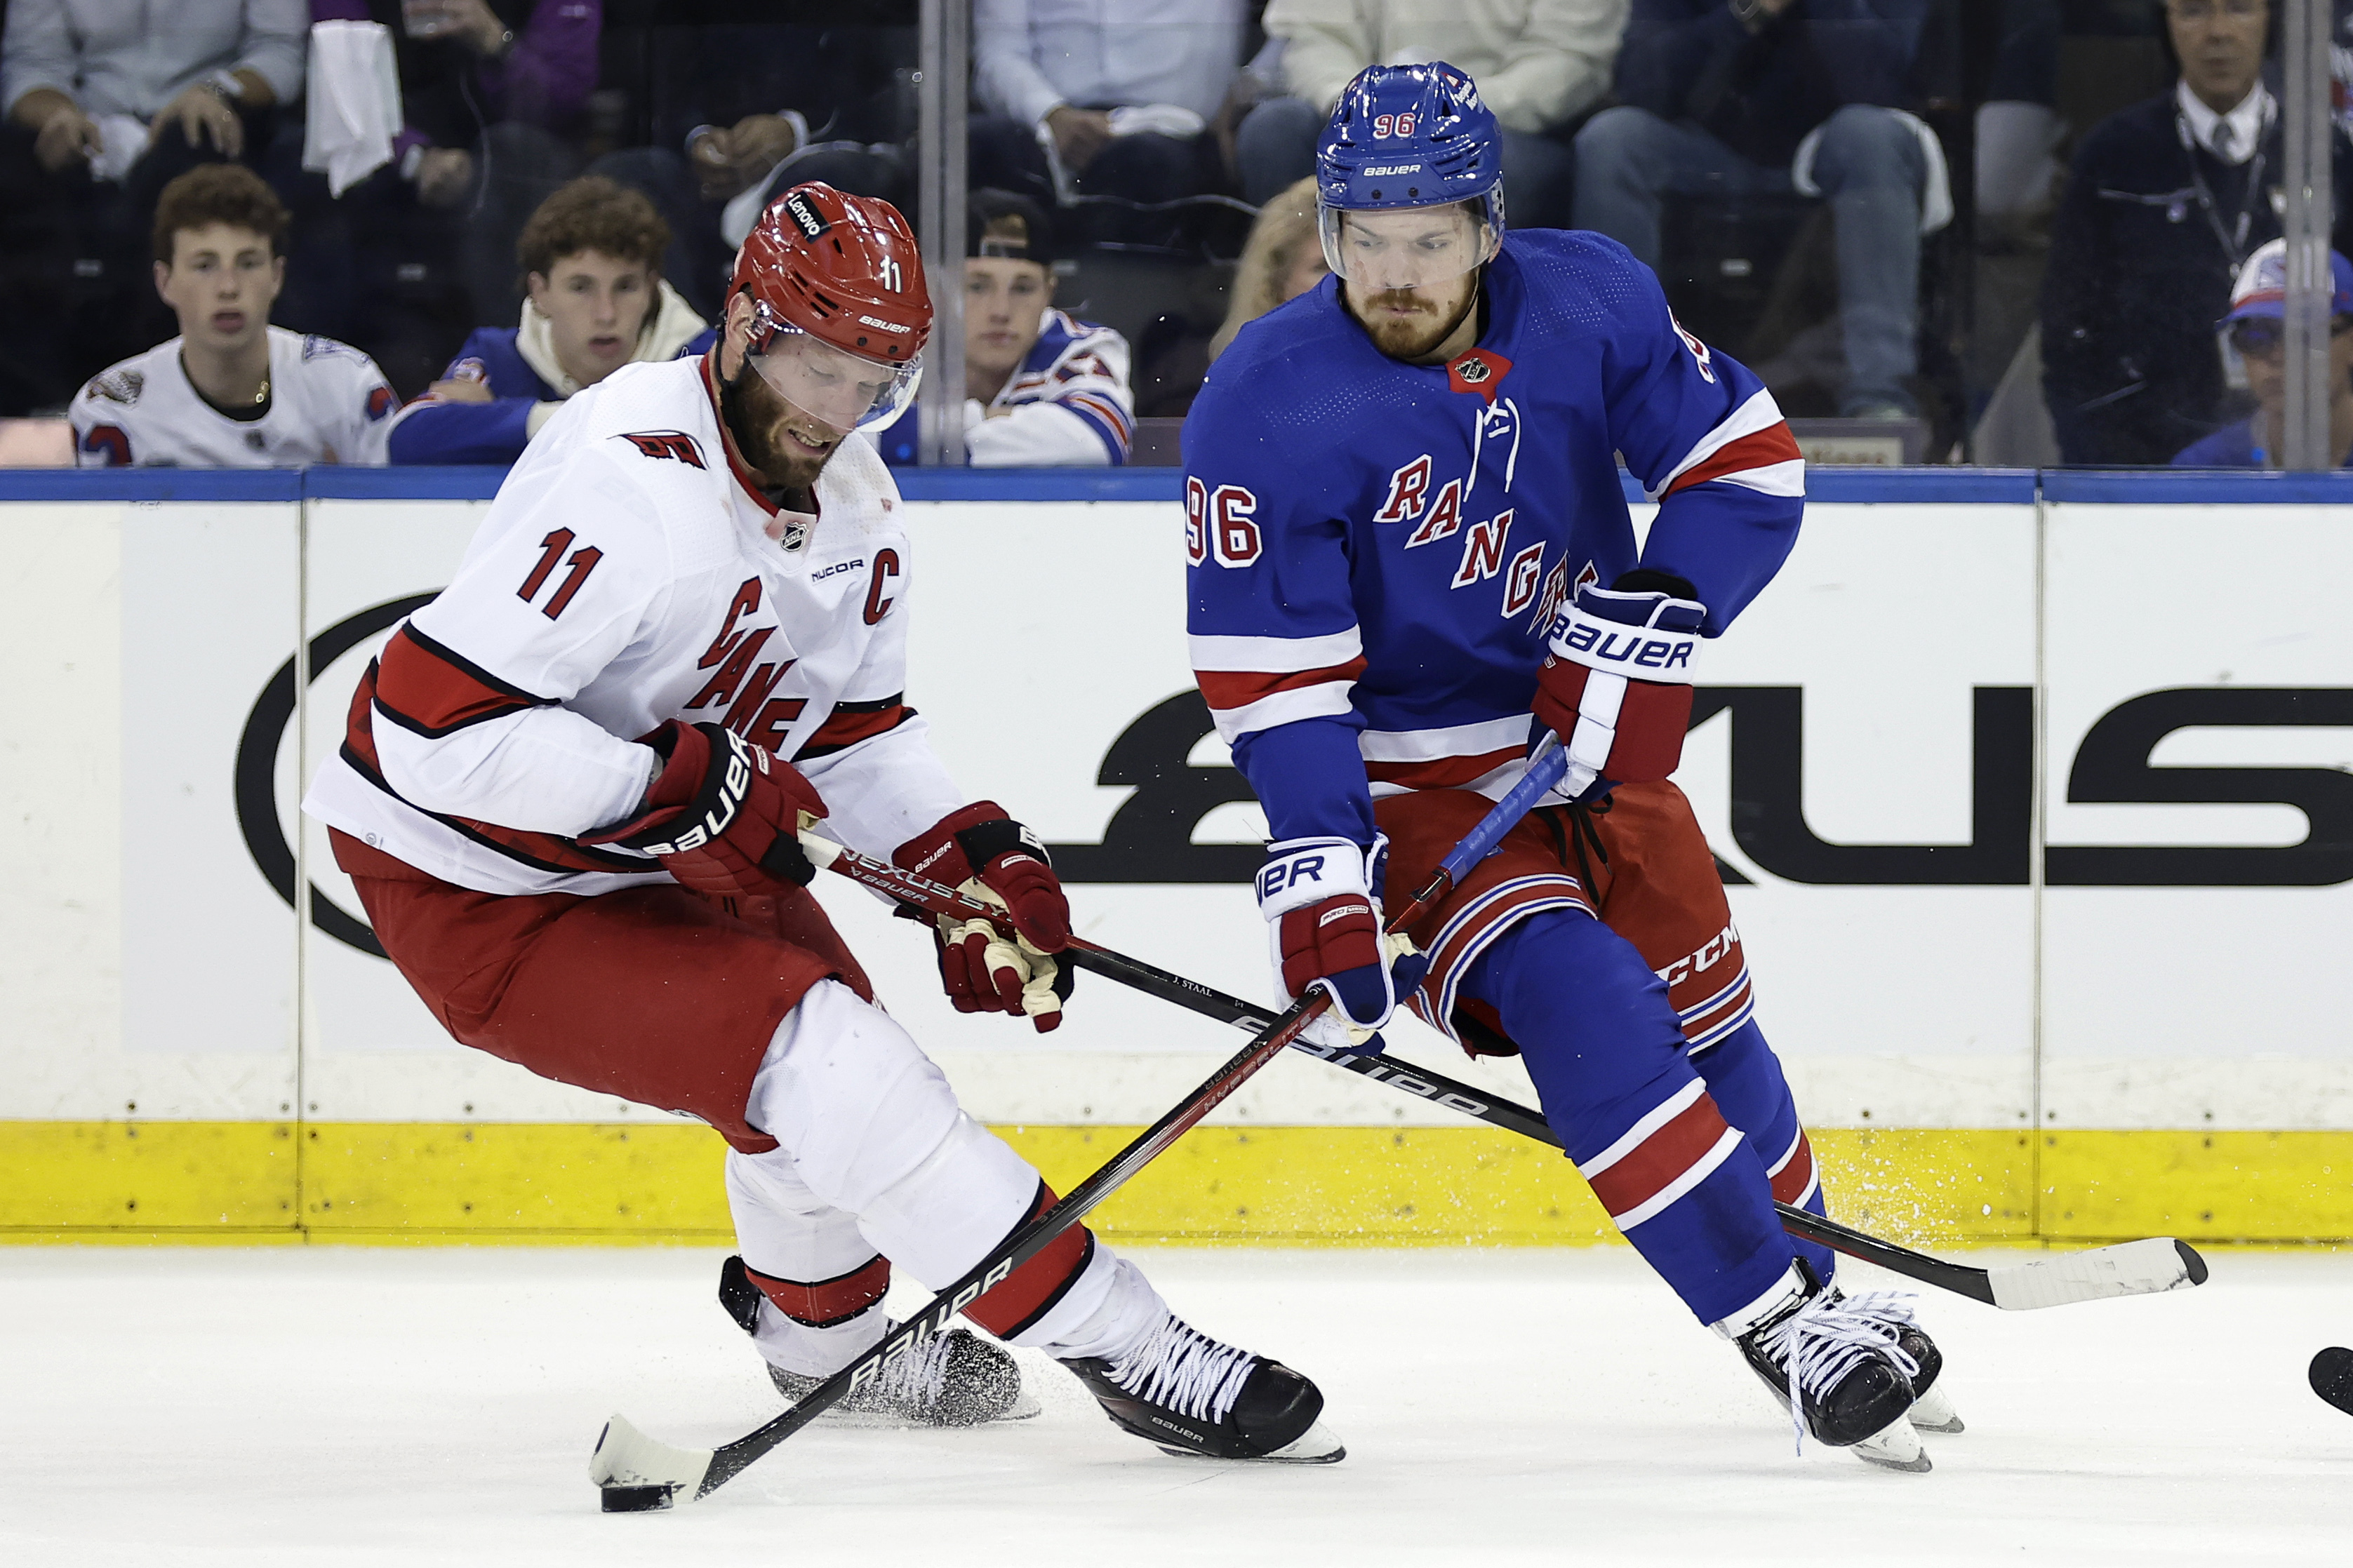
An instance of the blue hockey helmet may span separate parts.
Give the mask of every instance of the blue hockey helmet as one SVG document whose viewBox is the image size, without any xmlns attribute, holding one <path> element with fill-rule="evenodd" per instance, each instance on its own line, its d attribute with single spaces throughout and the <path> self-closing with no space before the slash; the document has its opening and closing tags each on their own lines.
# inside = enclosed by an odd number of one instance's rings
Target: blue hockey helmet
<svg viewBox="0 0 2353 1568">
<path fill-rule="evenodd" d="M 1384 288 L 1443 282 L 1492 258 L 1504 228 L 1499 126 L 1468 74 L 1444 62 L 1366 68 L 1342 91 L 1318 146 L 1316 168 L 1319 232 L 1328 267 L 1344 279 Z M 1463 205 L 1471 227 L 1457 245 L 1383 246 L 1363 232 L 1351 235 L 1343 214 Z M 1377 251 L 1385 258 L 1373 276 L 1372 257 Z"/>
</svg>

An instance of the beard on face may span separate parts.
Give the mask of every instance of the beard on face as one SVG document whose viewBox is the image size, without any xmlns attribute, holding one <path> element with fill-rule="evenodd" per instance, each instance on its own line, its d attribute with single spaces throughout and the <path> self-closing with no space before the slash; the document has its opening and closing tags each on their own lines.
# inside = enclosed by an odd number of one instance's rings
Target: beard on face
<svg viewBox="0 0 2353 1568">
<path fill-rule="evenodd" d="M 1478 293 L 1478 274 L 1475 268 L 1461 280 L 1462 296 L 1449 308 L 1428 298 L 1426 293 L 1409 289 L 1389 289 L 1372 295 L 1355 312 L 1377 348 L 1386 356 L 1411 362 L 1430 354 L 1455 331 L 1475 303 Z"/>
<path fill-rule="evenodd" d="M 721 381 L 721 412 L 741 454 L 773 489 L 788 492 L 810 489 L 841 440 L 839 433 L 824 429 L 792 406 L 744 359 L 733 379 Z M 781 433 L 788 424 L 830 442 L 822 452 L 801 449 Z"/>
</svg>

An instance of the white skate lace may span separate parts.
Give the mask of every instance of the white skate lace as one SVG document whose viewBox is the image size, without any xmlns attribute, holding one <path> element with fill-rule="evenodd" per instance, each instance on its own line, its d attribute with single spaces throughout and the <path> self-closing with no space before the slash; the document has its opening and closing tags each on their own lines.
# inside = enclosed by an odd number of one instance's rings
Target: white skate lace
<svg viewBox="0 0 2353 1568">
<path fill-rule="evenodd" d="M 1170 1315 L 1125 1357 L 1110 1363 L 1107 1375 L 1130 1393 L 1193 1419 L 1221 1422 L 1230 1411 L 1255 1362 L 1250 1353 L 1208 1338 Z"/>
<path fill-rule="evenodd" d="M 1899 1328 L 1914 1320 L 1911 1293 L 1875 1291 L 1845 1298 L 1831 1287 L 1807 1300 L 1793 1313 L 1759 1331 L 1759 1348 L 1781 1363 L 1786 1373 L 1793 1426 L 1800 1454 L 1806 1431 L 1802 1410 L 1802 1394 L 1824 1394 L 1860 1362 L 1875 1353 L 1884 1353 L 1906 1377 L 1916 1376 L 1920 1365 L 1898 1342 Z"/>
</svg>

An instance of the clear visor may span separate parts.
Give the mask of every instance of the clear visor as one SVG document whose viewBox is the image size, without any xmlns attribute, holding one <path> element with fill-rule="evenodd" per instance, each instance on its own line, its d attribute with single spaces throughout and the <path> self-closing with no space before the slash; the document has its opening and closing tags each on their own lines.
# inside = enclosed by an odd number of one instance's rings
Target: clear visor
<svg viewBox="0 0 2353 1568">
<path fill-rule="evenodd" d="M 884 364 L 846 353 L 789 326 L 776 330 L 763 352 L 749 356 L 751 364 L 786 402 L 825 426 L 844 433 L 861 428 L 879 428 L 897 419 L 914 398 L 922 376 L 921 355 L 902 365 Z"/>
<path fill-rule="evenodd" d="M 1318 204 L 1319 235 L 1327 267 L 1346 282 L 1371 291 L 1414 289 L 1450 282 L 1493 258 L 1504 226 L 1500 190 L 1470 205 L 1459 202 L 1404 208 L 1343 210 Z"/>
</svg>

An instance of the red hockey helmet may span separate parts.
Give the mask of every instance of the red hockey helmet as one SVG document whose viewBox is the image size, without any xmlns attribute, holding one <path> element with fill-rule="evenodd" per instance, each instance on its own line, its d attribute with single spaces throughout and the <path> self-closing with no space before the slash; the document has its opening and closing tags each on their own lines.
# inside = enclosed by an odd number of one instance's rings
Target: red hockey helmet
<svg viewBox="0 0 2353 1568">
<path fill-rule="evenodd" d="M 930 333 L 932 312 L 919 250 L 906 221 L 892 205 L 813 182 L 797 186 L 768 206 L 739 250 L 731 292 L 749 291 L 755 317 L 748 346 L 753 362 L 781 395 L 827 424 L 844 430 L 887 424 L 912 402 L 921 372 L 921 351 Z"/>
</svg>

